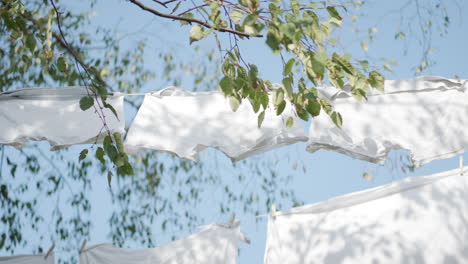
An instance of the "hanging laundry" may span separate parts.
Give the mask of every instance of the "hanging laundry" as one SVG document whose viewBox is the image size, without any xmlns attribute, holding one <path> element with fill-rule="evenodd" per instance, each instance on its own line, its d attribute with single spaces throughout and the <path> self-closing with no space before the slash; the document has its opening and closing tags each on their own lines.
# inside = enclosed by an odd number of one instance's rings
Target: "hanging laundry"
<svg viewBox="0 0 468 264">
<path fill-rule="evenodd" d="M 341 129 L 334 124 L 329 116 L 323 113 L 311 121 L 307 151 L 314 152 L 320 149 L 326 149 L 336 151 L 360 159 L 375 163 L 384 164 L 388 154 L 392 150 L 404 149 L 410 151 L 415 168 L 435 160 L 453 157 L 468 149 L 468 86 L 465 80 L 460 81 L 445 79 L 438 77 L 422 77 L 413 79 L 390 81 L 385 81 L 385 94 L 370 94 L 367 100 L 358 101 L 345 89 L 328 96 L 336 111 L 342 115 L 343 125 Z"/>
<path fill-rule="evenodd" d="M 457 169 L 434 175 L 408 178 L 379 187 L 338 197 L 327 201 L 279 212 L 269 217 L 266 249 L 264 259 L 264 264 L 343 263 L 362 263 L 366 264 L 377 263 L 383 264 L 404 263 L 468 263 L 468 178 L 460 175 L 461 170 Z M 468 167 L 464 167 L 464 173 L 468 172 Z"/>
<path fill-rule="evenodd" d="M 53 252 L 46 257 L 44 256 L 46 255 L 20 255 L 8 257 L 1 257 L 0 255 L 0 264 L 55 264 L 54 256 Z"/>
<path fill-rule="evenodd" d="M 261 128 L 258 128 L 257 116 L 254 112 L 250 103 L 246 100 L 240 105 L 236 112 L 232 111 L 226 98 L 219 92 L 189 92 L 175 88 L 169 88 L 160 92 L 146 95 L 144 100 L 129 130 L 124 144 L 127 153 L 136 153 L 142 149 L 152 149 L 172 153 L 182 158 L 190 160 L 198 160 L 199 153 L 208 147 L 213 147 L 223 152 L 235 161 L 279 147 L 307 140 L 300 120 L 296 117 L 291 105 L 287 105 L 282 115 L 277 116 L 273 107 L 267 108 Z M 294 122 L 292 128 L 286 129 L 286 121 L 288 117 L 294 117 Z"/>
<path fill-rule="evenodd" d="M 231 226 L 229 223 L 223 224 L 213 224 L 202 227 L 201 231 L 198 233 L 157 248 L 143 249 L 118 248 L 110 244 L 101 244 L 84 249 L 80 254 L 80 264 L 147 264 L 151 263 L 178 264 L 233 264 L 237 263 L 238 241 L 246 239 L 240 230 L 240 223 L 237 219 Z"/>
<path fill-rule="evenodd" d="M 92 107 L 85 111 L 81 111 L 79 100 L 88 94 L 85 87 L 69 87 L 67 88 L 28 88 L 5 92 L 0 94 L 0 143 L 20 147 L 30 140 L 47 140 L 53 150 L 72 145 L 99 142 L 107 135 L 102 121 Z M 111 105 L 115 110 L 119 119 L 107 108 L 103 108 L 106 124 L 111 133 L 116 132 L 125 133 L 125 122 L 122 96 L 109 96 L 106 103 Z"/>
</svg>

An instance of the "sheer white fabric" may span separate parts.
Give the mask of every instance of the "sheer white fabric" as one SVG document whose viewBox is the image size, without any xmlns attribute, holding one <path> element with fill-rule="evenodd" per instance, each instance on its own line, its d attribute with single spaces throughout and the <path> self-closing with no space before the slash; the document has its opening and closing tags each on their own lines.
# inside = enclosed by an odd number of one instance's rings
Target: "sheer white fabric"
<svg viewBox="0 0 468 264">
<path fill-rule="evenodd" d="M 233 264 L 237 263 L 238 241 L 244 239 L 243 235 L 240 231 L 240 222 L 236 221 L 232 227 L 227 224 L 214 224 L 206 226 L 198 233 L 157 248 L 141 249 L 118 248 L 110 244 L 101 244 L 85 249 L 80 255 L 80 264 L 152 264 L 156 263 L 161 264 Z"/>
<path fill-rule="evenodd" d="M 85 111 L 80 110 L 79 102 L 82 97 L 87 95 L 86 89 L 82 87 L 70 87 L 68 88 L 28 88 L 11 91 L 0 94 L 0 139 L 0 144 L 6 144 L 20 147 L 30 140 L 47 140 L 50 144 L 52 149 L 56 149 L 77 144 L 100 142 L 107 133 L 103 126 L 103 122 L 94 111 L 93 107 Z M 107 126 L 111 132 L 125 133 L 125 122 L 122 96 L 109 96 L 106 102 L 115 108 L 119 119 L 107 108 L 103 109 Z"/>
<path fill-rule="evenodd" d="M 378 263 L 382 264 L 405 263 L 468 263 L 468 175 L 468 167 L 464 167 L 465 176 L 460 176 L 460 169 L 429 176 L 408 178 L 397 182 L 368 190 L 339 197 L 323 202 L 278 212 L 275 218 L 269 217 L 267 240 L 264 264 L 292 264 L 315 263 L 327 264 L 344 263 Z"/>
<path fill-rule="evenodd" d="M 325 113 L 312 120 L 309 133 L 308 151 L 314 152 L 320 149 L 327 149 L 343 153 L 352 157 L 376 163 L 384 164 L 390 150 L 399 149 L 408 150 L 411 154 L 415 166 L 419 167 L 433 160 L 453 157 L 464 152 L 468 149 L 468 86 L 466 81 L 449 80 L 436 77 L 423 77 L 414 79 L 390 81 L 385 82 L 386 94 L 371 94 L 366 101 L 358 102 L 345 90 L 328 96 L 336 110 L 343 116 L 343 126 L 340 130 Z"/>
<path fill-rule="evenodd" d="M 54 255 L 52 252 L 51 255 L 50 253 L 46 259 L 44 255 L 19 255 L 15 256 L 3 257 L 0 256 L 0 264 L 55 264 Z"/>
<path fill-rule="evenodd" d="M 217 148 L 235 161 L 285 145 L 307 140 L 300 120 L 296 118 L 292 108 L 288 103 L 282 115 L 278 116 L 272 108 L 267 110 L 261 128 L 258 128 L 257 115 L 253 111 L 250 102 L 245 100 L 240 106 L 236 112 L 232 111 L 225 97 L 220 92 L 189 92 L 175 88 L 170 88 L 158 93 L 146 95 L 142 105 L 129 129 L 127 137 L 124 143 L 127 152 L 134 153 L 144 149 L 152 149 L 172 153 L 182 158 L 190 160 L 198 160 L 199 153 L 208 147 Z M 291 129 L 286 129 L 286 121 L 289 116 L 294 117 L 294 125 Z"/>
</svg>

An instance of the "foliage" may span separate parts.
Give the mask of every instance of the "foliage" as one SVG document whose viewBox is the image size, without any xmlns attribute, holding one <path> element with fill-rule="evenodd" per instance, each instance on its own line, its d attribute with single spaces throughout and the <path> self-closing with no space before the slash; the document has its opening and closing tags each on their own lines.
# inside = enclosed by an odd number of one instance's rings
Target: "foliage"
<svg viewBox="0 0 468 264">
<path fill-rule="evenodd" d="M 39 0 L 30 1 L 0 0 L 0 91 L 29 86 L 87 86 L 89 95 L 80 99 L 80 106 L 83 110 L 94 108 L 96 114 L 102 116 L 105 139 L 102 145 L 94 144 L 86 149 L 76 147 L 52 153 L 45 153 L 45 144 L 31 144 L 19 151 L 2 145 L 0 161 L 0 249 L 11 252 L 28 244 L 26 234 L 37 233 L 40 241 L 52 240 L 62 244 L 62 248 L 78 248 L 82 239 L 89 237 L 92 224 L 89 218 L 93 204 L 89 196 L 94 182 L 102 179 L 109 187 L 113 212 L 110 220 L 110 236 L 116 245 L 122 245 L 131 240 L 147 246 L 155 245 L 153 229 L 165 231 L 192 228 L 203 220 L 198 217 L 195 208 L 204 202 L 202 197 L 211 186 L 220 189 L 221 197 L 217 203 L 221 215 L 236 208 L 256 215 L 268 209 L 273 202 L 282 201 L 289 204 L 299 205 L 292 191 L 287 188 L 288 177 L 278 174 L 270 163 L 253 159 L 227 166 L 237 174 L 228 179 L 221 177 L 219 166 L 223 163 L 217 158 L 210 163 L 190 163 L 151 150 L 130 158 L 122 148 L 122 135 L 108 133 L 102 110 L 112 107 L 105 102 L 111 92 L 137 92 L 157 75 L 168 84 L 179 85 L 188 73 L 195 86 L 208 91 L 215 80 L 235 111 L 242 100 L 248 100 L 257 114 L 260 127 L 267 107 L 274 107 L 278 115 L 283 112 L 287 100 L 293 104 L 299 117 L 306 121 L 324 112 L 339 126 L 345 122 L 327 99 L 318 97 L 317 87 L 331 85 L 343 89 L 346 82 L 351 85 L 351 91 L 357 100 L 363 100 L 370 89 L 383 90 L 383 76 L 370 65 L 369 61 L 352 59 L 351 55 L 339 51 L 335 32 L 342 24 L 350 9 L 365 4 L 361 1 L 348 1 L 338 4 L 325 1 L 277 1 L 241 0 L 237 2 L 220 0 L 188 1 L 179 0 L 153 1 L 151 7 L 136 0 L 130 0 L 123 4 L 134 5 L 151 14 L 164 19 L 176 20 L 190 29 L 187 39 L 193 44 L 196 55 L 188 61 L 177 57 L 177 51 L 158 53 L 161 69 L 149 70 L 145 67 L 146 41 L 142 40 L 128 50 L 121 48 L 122 39 L 113 34 L 114 29 L 93 26 L 88 13 L 76 13 L 66 9 L 62 2 Z M 255 38 L 262 38 L 266 47 L 283 62 L 281 88 L 260 77 L 265 70 L 243 57 L 240 44 Z M 213 52 L 206 53 L 195 46 L 199 41 L 216 40 L 219 57 Z M 127 98 L 125 102 L 136 110 L 141 102 L 140 98 Z M 242 193 L 233 192 L 232 186 L 244 186 Z M 39 252 L 46 250 L 41 243 L 33 241 Z M 291 127 L 293 118 L 286 118 L 285 125 Z M 93 9 L 95 1 L 90 0 L 89 10 Z M 400 30 L 398 36 L 406 36 Z"/>
</svg>

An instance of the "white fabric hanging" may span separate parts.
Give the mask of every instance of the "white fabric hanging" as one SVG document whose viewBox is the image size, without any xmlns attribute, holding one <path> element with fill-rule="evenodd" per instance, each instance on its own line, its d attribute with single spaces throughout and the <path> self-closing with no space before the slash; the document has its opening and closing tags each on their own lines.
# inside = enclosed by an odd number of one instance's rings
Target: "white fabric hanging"
<svg viewBox="0 0 468 264">
<path fill-rule="evenodd" d="M 99 134 L 98 144 L 107 135 L 103 127 L 103 122 L 94 111 L 93 107 L 85 111 L 80 110 L 79 102 L 82 97 L 87 95 L 86 87 L 69 87 L 65 88 L 28 88 L 11 91 L 0 94 L 0 143 L 20 147 L 30 140 L 46 140 L 50 143 L 52 150 L 76 144 L 94 143 Z M 106 102 L 114 107 L 117 113 L 119 121 L 109 109 L 103 108 L 107 125 L 111 132 L 125 133 L 125 122 L 122 96 L 109 96 Z"/>
<path fill-rule="evenodd" d="M 45 255 L 21 255 L 5 257 L 0 256 L 0 264 L 55 264 L 54 256 L 53 252 L 46 257 L 45 259 Z"/>
<path fill-rule="evenodd" d="M 144 148 L 173 153 L 182 158 L 190 160 L 198 160 L 198 154 L 206 148 L 211 147 L 217 148 L 235 161 L 285 145 L 307 140 L 300 120 L 296 118 L 291 106 L 287 105 L 282 115 L 277 116 L 272 106 L 266 112 L 265 117 L 260 130 L 257 124 L 257 114 L 253 112 L 251 104 L 245 100 L 235 112 L 232 111 L 226 98 L 219 92 L 189 92 L 175 88 L 169 88 L 160 92 L 146 95 L 142 104 L 128 132 L 124 145 L 127 153 L 136 153 Z M 289 116 L 294 117 L 294 125 L 290 129 L 286 129 L 286 121 Z"/>
<path fill-rule="evenodd" d="M 385 82 L 386 94 L 370 94 L 367 99 L 360 102 L 356 101 L 346 90 L 337 92 L 333 95 L 328 96 L 336 110 L 343 116 L 343 126 L 340 130 L 324 112 L 312 121 L 309 132 L 308 151 L 314 152 L 320 149 L 327 149 L 343 153 L 352 157 L 376 163 L 384 164 L 389 151 L 396 149 L 402 149 L 410 151 L 415 166 L 419 167 L 433 160 L 454 157 L 468 149 L 468 86 L 465 80 L 460 81 L 445 79 L 438 77 L 423 77 L 414 79 L 390 81 Z"/>
<path fill-rule="evenodd" d="M 198 233 L 157 248 L 141 249 L 118 248 L 110 244 L 101 244 L 87 248 L 80 253 L 80 264 L 151 264 L 155 263 L 168 264 L 233 264 L 237 263 L 238 241 L 245 238 L 240 230 L 240 221 L 235 221 L 231 227 L 229 224 L 213 224 L 202 227 L 202 230 Z"/>
<path fill-rule="evenodd" d="M 275 217 L 269 216 L 267 241 L 264 264 L 292 264 L 315 263 L 325 264 L 346 263 L 380 264 L 407 263 L 468 263 L 468 176 L 460 176 L 460 169 L 429 176 L 407 178 L 400 181 L 372 189 L 343 196 L 319 203 L 277 212 Z M 464 167 L 465 175 L 468 167 Z"/>
</svg>

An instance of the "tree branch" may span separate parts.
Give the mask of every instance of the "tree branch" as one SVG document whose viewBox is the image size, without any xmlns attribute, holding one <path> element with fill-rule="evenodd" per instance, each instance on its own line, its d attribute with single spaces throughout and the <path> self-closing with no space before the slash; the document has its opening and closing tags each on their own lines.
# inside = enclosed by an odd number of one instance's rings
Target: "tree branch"
<svg viewBox="0 0 468 264">
<path fill-rule="evenodd" d="M 145 5 L 139 1 L 137 0 L 128 0 L 132 3 L 136 5 L 142 9 L 160 17 L 167 18 L 175 20 L 184 21 L 190 23 L 194 23 L 198 24 L 207 28 L 213 29 L 220 32 L 225 32 L 245 37 L 263 37 L 263 35 L 259 34 L 253 35 L 243 32 L 234 30 L 227 28 L 219 28 L 202 21 L 197 19 L 179 16 L 167 14 L 162 13 Z"/>
</svg>

